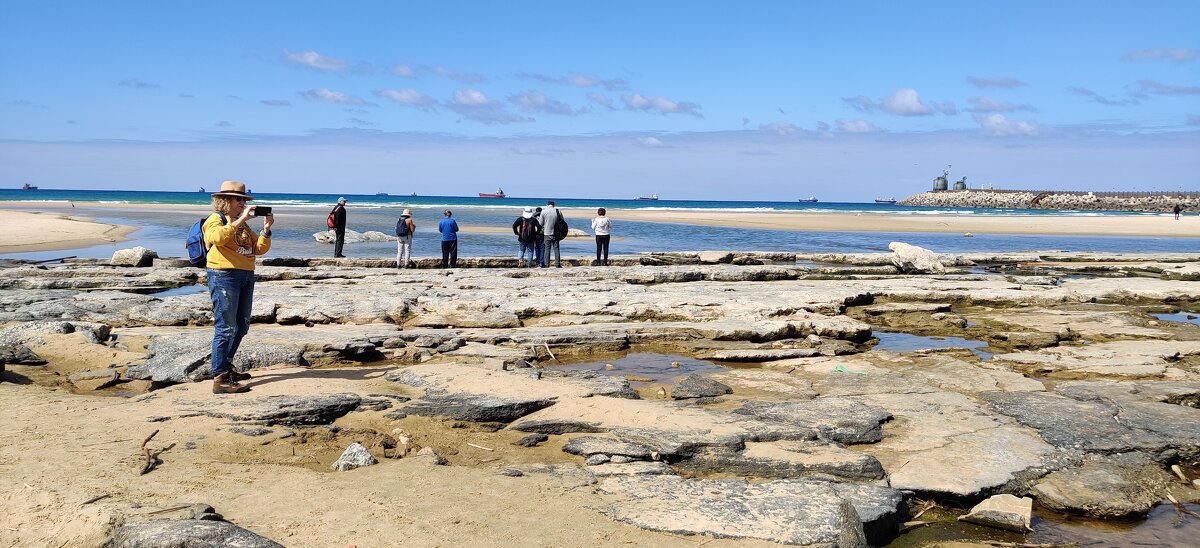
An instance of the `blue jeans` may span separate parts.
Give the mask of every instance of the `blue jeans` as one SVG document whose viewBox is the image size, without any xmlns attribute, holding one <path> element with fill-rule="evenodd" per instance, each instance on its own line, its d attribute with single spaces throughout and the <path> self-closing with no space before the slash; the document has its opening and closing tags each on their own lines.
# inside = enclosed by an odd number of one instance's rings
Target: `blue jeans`
<svg viewBox="0 0 1200 548">
<path fill-rule="evenodd" d="M 536 257 L 536 245 L 534 241 L 528 241 L 526 242 L 519 242 L 520 248 L 520 252 L 518 257 L 519 263 L 524 263 L 526 260 L 526 256 L 528 253 L 529 259 L 528 265 L 532 266 L 535 265 Z"/>
<path fill-rule="evenodd" d="M 233 357 L 249 328 L 255 280 L 254 272 L 240 269 L 207 269 L 207 275 L 210 298 L 213 304 L 214 334 L 211 350 L 212 372 L 214 376 L 229 371 L 232 367 Z"/>
<path fill-rule="evenodd" d="M 545 238 L 540 236 L 535 239 L 535 246 L 536 264 L 539 266 L 545 266 Z"/>
</svg>

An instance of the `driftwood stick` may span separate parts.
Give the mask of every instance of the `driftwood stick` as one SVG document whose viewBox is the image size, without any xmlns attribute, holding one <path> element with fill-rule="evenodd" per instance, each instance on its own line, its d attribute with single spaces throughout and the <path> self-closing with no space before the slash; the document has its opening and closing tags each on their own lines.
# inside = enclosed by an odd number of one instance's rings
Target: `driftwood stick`
<svg viewBox="0 0 1200 548">
<path fill-rule="evenodd" d="M 105 493 L 100 495 L 93 497 L 81 503 L 81 506 L 84 506 L 106 498 L 111 497 L 111 494 Z"/>
<path fill-rule="evenodd" d="M 151 471 L 154 467 L 156 458 L 146 446 L 146 444 L 160 431 L 156 428 L 141 444 L 141 450 L 146 458 L 146 463 L 139 474 L 143 475 Z"/>
<path fill-rule="evenodd" d="M 551 351 L 548 343 L 547 341 L 544 345 L 544 346 L 551 359 L 558 361 L 557 359 Z"/>
<path fill-rule="evenodd" d="M 494 451 L 494 449 L 474 444 L 475 443 L 469 443 L 468 441 L 467 445 L 473 447 L 483 450 L 491 452 L 492 451 Z"/>
</svg>

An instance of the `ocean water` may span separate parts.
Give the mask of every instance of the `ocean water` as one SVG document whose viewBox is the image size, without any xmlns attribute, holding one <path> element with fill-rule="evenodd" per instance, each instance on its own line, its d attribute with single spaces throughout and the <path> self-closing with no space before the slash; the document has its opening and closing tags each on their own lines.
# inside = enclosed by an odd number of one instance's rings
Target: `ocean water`
<svg viewBox="0 0 1200 548">
<path fill-rule="evenodd" d="M 1137 237 L 1095 237 L 1040 235 L 976 235 L 968 239 L 960 234 L 882 232 L 818 232 L 624 221 L 613 221 L 612 255 L 659 251 L 729 250 L 808 252 L 886 252 L 889 242 L 902 241 L 939 252 L 989 252 L 1043 250 L 1120 252 L 1200 252 L 1200 239 Z M 205 209 L 210 202 L 209 193 L 187 192 L 48 190 L 31 191 L 0 189 L 0 201 L 11 202 L 5 208 L 36 210 L 47 204 L 73 204 L 72 213 L 110 223 L 139 227 L 128 241 L 79 249 L 0 255 L 6 258 L 45 259 L 64 257 L 108 257 L 115 250 L 141 245 L 156 251 L 162 256 L 182 256 L 186 231 L 200 216 L 146 206 L 155 204 L 190 205 Z M 510 227 L 523 208 L 544 205 L 546 198 L 509 197 L 502 199 L 436 196 L 343 195 L 348 199 L 348 228 L 361 232 L 373 230 L 391 234 L 398 214 L 404 208 L 411 208 L 417 228 L 414 240 L 415 256 L 441 256 L 436 226 L 444 209 L 451 209 L 461 228 L 459 257 L 516 255 L 518 248 Z M 1016 215 L 1108 216 L 1159 215 L 1150 213 L 910 207 L 885 204 L 718 201 L 555 199 L 570 225 L 590 232 L 590 221 L 598 207 L 617 209 L 756 212 L 787 211 L 932 215 Z M 332 256 L 332 245 L 316 243 L 312 234 L 325 230 L 325 218 L 339 194 L 255 194 L 256 204 L 274 206 L 276 219 L 272 256 Z M 345 254 L 351 257 L 395 257 L 395 243 L 347 244 Z M 590 239 L 569 239 L 561 244 L 564 255 L 593 256 L 595 244 Z M 877 221 L 864 214 L 864 224 Z"/>
</svg>

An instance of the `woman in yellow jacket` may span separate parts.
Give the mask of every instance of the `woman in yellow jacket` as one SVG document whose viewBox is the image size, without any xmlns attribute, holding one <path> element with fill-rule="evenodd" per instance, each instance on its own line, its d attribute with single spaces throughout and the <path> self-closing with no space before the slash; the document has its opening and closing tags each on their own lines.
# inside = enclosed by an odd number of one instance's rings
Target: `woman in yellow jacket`
<svg viewBox="0 0 1200 548">
<path fill-rule="evenodd" d="M 214 213 L 203 222 L 204 240 L 207 246 L 207 278 L 210 297 L 213 304 L 214 334 L 211 350 L 211 369 L 214 376 L 213 393 L 219 394 L 245 392 L 250 388 L 237 382 L 249 378 L 248 374 L 238 372 L 232 368 L 233 357 L 249 328 L 255 280 L 254 272 L 256 256 L 264 254 L 269 250 L 273 215 L 265 215 L 262 236 L 257 235 L 248 225 L 248 219 L 255 216 L 255 207 L 245 204 L 254 198 L 246 194 L 244 184 L 237 181 L 224 181 L 219 192 L 211 194 Z"/>
</svg>

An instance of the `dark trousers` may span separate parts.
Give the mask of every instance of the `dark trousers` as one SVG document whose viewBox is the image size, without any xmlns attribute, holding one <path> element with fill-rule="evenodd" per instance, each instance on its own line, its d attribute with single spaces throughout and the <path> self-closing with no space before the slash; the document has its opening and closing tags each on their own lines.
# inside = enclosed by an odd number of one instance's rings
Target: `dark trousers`
<svg viewBox="0 0 1200 548">
<path fill-rule="evenodd" d="M 458 240 L 453 240 L 441 242 L 442 257 L 441 268 L 455 268 L 457 264 L 458 244 Z"/>
<path fill-rule="evenodd" d="M 334 257 L 343 257 L 343 248 L 345 240 L 345 228 L 340 230 L 335 230 L 336 239 L 335 240 Z"/>
<path fill-rule="evenodd" d="M 595 235 L 596 245 L 596 258 L 597 264 L 607 266 L 608 262 L 609 249 L 610 235 Z"/>
<path fill-rule="evenodd" d="M 545 257 L 545 236 L 538 236 L 535 241 L 535 256 L 536 254 L 535 264 L 542 267 L 546 266 Z"/>
</svg>

